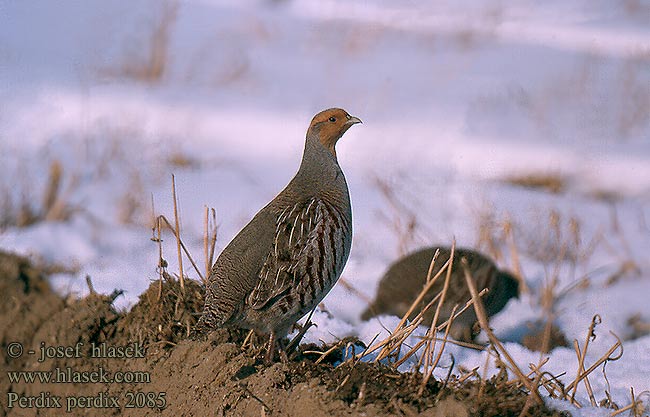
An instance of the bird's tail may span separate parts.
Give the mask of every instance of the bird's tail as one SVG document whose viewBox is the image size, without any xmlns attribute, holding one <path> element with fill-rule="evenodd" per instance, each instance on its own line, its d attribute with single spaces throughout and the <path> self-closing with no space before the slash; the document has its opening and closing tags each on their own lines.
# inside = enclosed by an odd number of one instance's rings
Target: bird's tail
<svg viewBox="0 0 650 417">
<path fill-rule="evenodd" d="M 196 326 L 197 330 L 201 331 L 208 330 L 212 330 L 221 327 L 224 323 L 225 320 L 220 319 L 220 317 L 214 306 L 216 304 L 210 287 L 208 286 L 206 289 L 206 295 L 203 313 L 199 319 Z"/>
</svg>

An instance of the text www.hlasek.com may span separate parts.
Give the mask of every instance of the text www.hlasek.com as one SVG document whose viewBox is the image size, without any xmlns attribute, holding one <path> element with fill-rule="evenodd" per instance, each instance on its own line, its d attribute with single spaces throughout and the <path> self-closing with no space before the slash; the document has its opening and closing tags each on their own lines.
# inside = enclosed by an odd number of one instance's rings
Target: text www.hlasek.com
<svg viewBox="0 0 650 417">
<path fill-rule="evenodd" d="M 44 384 L 51 383 L 59 384 L 60 383 L 150 383 L 150 374 L 145 371 L 119 371 L 112 373 L 99 366 L 96 370 L 88 371 L 77 371 L 70 367 L 61 368 L 57 367 L 52 371 L 8 371 L 8 378 L 11 383 L 30 383 L 39 382 Z"/>
</svg>

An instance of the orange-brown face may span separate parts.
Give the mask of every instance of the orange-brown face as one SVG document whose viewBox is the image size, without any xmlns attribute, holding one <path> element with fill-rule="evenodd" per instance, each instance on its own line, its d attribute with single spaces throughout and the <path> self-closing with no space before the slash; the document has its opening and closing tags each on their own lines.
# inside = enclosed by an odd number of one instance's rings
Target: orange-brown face
<svg viewBox="0 0 650 417">
<path fill-rule="evenodd" d="M 353 125 L 362 122 L 357 117 L 351 116 L 344 110 L 339 108 L 331 108 L 316 114 L 312 120 L 308 131 L 308 135 L 315 133 L 317 134 L 321 143 L 336 157 L 335 147 L 336 143 L 343 134 Z"/>
</svg>

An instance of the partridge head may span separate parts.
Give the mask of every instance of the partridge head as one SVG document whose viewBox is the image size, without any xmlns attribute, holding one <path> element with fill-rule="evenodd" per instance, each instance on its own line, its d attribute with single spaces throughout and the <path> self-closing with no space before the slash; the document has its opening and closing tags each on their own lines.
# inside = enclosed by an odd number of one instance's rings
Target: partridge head
<svg viewBox="0 0 650 417">
<path fill-rule="evenodd" d="M 359 118 L 349 115 L 345 110 L 338 108 L 333 108 L 322 111 L 315 115 L 310 124 L 307 134 L 307 136 L 314 136 L 318 138 L 320 142 L 326 149 L 330 151 L 335 158 L 336 154 L 335 146 L 338 141 L 349 128 L 355 124 L 363 122 Z"/>
</svg>

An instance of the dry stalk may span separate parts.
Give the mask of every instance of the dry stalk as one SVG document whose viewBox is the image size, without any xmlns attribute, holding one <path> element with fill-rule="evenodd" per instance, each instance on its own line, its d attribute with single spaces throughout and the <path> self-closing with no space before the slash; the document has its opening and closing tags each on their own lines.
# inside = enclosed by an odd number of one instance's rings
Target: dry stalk
<svg viewBox="0 0 650 417">
<path fill-rule="evenodd" d="M 532 400 L 533 396 L 528 396 L 526 400 L 525 404 L 519 416 L 519 417 L 523 417 L 527 415 L 530 407 L 534 405 Z M 536 376 L 533 382 L 536 391 L 538 392 L 539 387 L 542 382 L 543 375 L 540 371 Z M 549 358 L 543 359 L 540 356 L 540 360 L 538 364 L 537 369 L 541 369 L 544 364 L 547 363 Z M 530 374 L 525 377 L 529 378 Z"/>
<path fill-rule="evenodd" d="M 206 278 L 210 276 L 211 270 L 213 264 L 218 228 L 216 222 L 216 209 L 205 206 L 204 219 L 204 234 L 203 238 L 204 248 L 205 276 Z M 203 281 L 207 286 L 207 280 L 205 279 Z"/>
<path fill-rule="evenodd" d="M 204 208 L 204 232 L 203 241 L 205 274 L 206 277 L 209 276 L 209 272 L 211 267 L 208 254 L 209 242 L 208 234 L 209 235 L 208 225 L 209 219 L 209 210 L 206 205 Z"/>
<path fill-rule="evenodd" d="M 417 239 L 417 232 L 422 228 L 417 219 L 417 213 L 400 199 L 394 187 L 387 181 L 377 176 L 374 180 L 375 185 L 388 205 L 390 212 L 388 215 L 383 210 L 378 213 L 381 219 L 390 227 L 397 238 L 398 246 L 398 254 L 401 256 L 406 254 L 408 250 Z"/>
<path fill-rule="evenodd" d="M 170 36 L 177 19 L 179 3 L 177 0 L 161 2 L 160 13 L 151 24 L 147 39 L 143 40 L 146 44 L 139 47 L 137 54 L 126 52 L 121 68 L 112 69 L 110 68 L 104 71 L 108 76 L 117 76 L 129 78 L 149 83 L 159 82 L 167 71 L 169 64 L 169 50 Z"/>
<path fill-rule="evenodd" d="M 157 228 L 158 234 L 157 239 L 159 250 L 159 265 L 158 263 L 159 277 L 158 300 L 162 297 L 163 279 L 165 274 L 165 270 L 167 263 L 163 256 L 162 248 L 161 229 L 160 219 L 159 218 L 157 224 Z"/>
<path fill-rule="evenodd" d="M 585 342 L 581 352 L 578 341 L 574 338 L 573 344 L 578 360 L 578 365 L 577 376 L 584 372 L 584 362 L 589 344 L 590 341 L 595 339 L 596 336 L 594 331 L 596 326 L 601 323 L 601 319 L 599 315 L 595 315 L 592 319 Z M 585 376 L 584 379 L 586 389 L 588 393 L 591 405 L 595 407 L 596 406 L 596 402 L 591 385 L 587 376 Z M 573 401 L 577 390 L 577 384 L 575 384 L 571 397 Z"/>
<path fill-rule="evenodd" d="M 444 339 L 440 339 L 433 336 L 429 336 L 428 333 L 411 349 L 394 364 L 398 367 L 404 362 L 417 352 L 426 342 L 427 338 L 434 338 L 438 341 L 442 341 Z M 459 310 L 452 314 L 449 319 L 437 326 L 435 330 L 437 332 L 442 331 L 452 324 L 453 320 L 465 312 L 469 308 L 473 306 L 473 300 L 469 300 L 462 309 Z M 448 340 L 447 342 L 452 344 L 477 350 L 482 350 L 484 346 L 452 340 Z M 481 297 L 488 293 L 489 289 L 485 288 L 478 294 Z M 435 297 L 433 301 L 438 300 Z M 440 295 L 435 296 L 439 297 Z"/>
<path fill-rule="evenodd" d="M 438 365 L 444 351 L 449 335 L 449 331 L 453 320 L 448 320 L 443 339 L 442 340 L 442 345 L 438 351 L 437 355 L 435 359 L 431 365 L 428 371 L 423 373 L 423 379 L 421 385 L 419 389 L 419 395 L 422 395 L 426 386 L 434 371 Z M 458 306 L 456 304 L 453 308 L 451 313 L 452 317 L 455 313 Z M 431 350 L 435 348 L 435 342 L 439 339 L 434 338 L 433 343 Z M 425 355 L 432 355 L 433 351 L 430 350 L 430 354 L 425 352 Z M 436 327 L 432 324 L 430 330 Z M 451 368 L 450 371 L 451 374 Z"/>
<path fill-rule="evenodd" d="M 177 249 L 179 268 L 179 275 L 181 291 L 184 293 L 185 289 L 184 282 L 184 277 L 182 259 L 181 243 L 180 234 L 180 223 L 178 211 L 178 202 L 176 192 L 175 177 L 172 173 L 172 192 L 174 213 L 175 225 L 174 233 L 176 237 L 177 243 Z"/>
<path fill-rule="evenodd" d="M 466 380 L 467 380 L 471 377 L 480 378 L 478 374 L 478 369 L 481 367 L 476 367 L 471 370 L 464 373 L 466 374 L 457 379 L 456 383 L 460 385 L 464 384 Z"/>
<path fill-rule="evenodd" d="M 480 400 L 483 394 L 485 387 L 485 382 L 487 379 L 487 375 L 489 368 L 489 363 L 490 355 L 488 351 L 483 369 L 483 375 L 479 377 L 480 384 L 478 392 L 477 397 Z"/>
<path fill-rule="evenodd" d="M 478 351 L 482 351 L 486 348 L 484 347 L 486 346 L 473 343 L 464 342 L 460 341 L 457 341 L 453 339 L 448 339 L 445 343 L 451 344 L 462 347 Z M 441 342 L 444 339 L 436 337 L 436 340 Z"/>
<path fill-rule="evenodd" d="M 482 211 L 478 213 L 479 220 L 477 246 L 479 248 L 485 248 L 486 253 L 490 255 L 498 262 L 504 258 L 500 248 L 502 242 L 497 240 L 495 233 L 495 226 L 496 222 L 494 213 L 491 211 Z"/>
<path fill-rule="evenodd" d="M 394 347 L 400 345 L 395 343 L 399 340 L 405 340 L 419 325 L 421 321 L 421 317 L 419 320 L 415 320 L 408 324 L 401 327 L 396 331 L 392 333 L 385 339 L 380 342 L 376 345 L 372 346 L 361 354 L 357 355 L 355 359 L 359 360 L 368 355 L 380 349 L 390 346 L 388 353 L 381 357 L 387 356 L 396 348 Z M 376 358 L 375 362 L 379 360 Z"/>
<path fill-rule="evenodd" d="M 450 256 L 445 279 L 438 303 L 432 319 L 432 322 L 426 335 L 429 336 L 435 331 L 440 311 L 445 301 L 451 275 L 453 262 L 455 251 L 455 240 L 452 243 Z M 420 392 L 421 394 L 429 379 L 434 367 L 431 367 L 431 362 L 433 354 L 435 351 L 436 339 L 433 337 L 428 337 L 423 355 L 424 360 L 423 379 L 422 384 L 420 387 Z M 427 279 L 430 277 L 436 260 L 436 253 L 430 264 L 428 273 L 427 274 Z M 449 326 L 448 325 L 445 334 L 445 340 L 448 336 Z M 454 313 L 456 309 L 454 306 Z"/>
<path fill-rule="evenodd" d="M 456 244 L 455 245 L 455 239 L 452 243 L 449 261 L 447 268 L 446 275 L 441 294 L 441 296 L 435 311 L 430 328 L 431 329 L 436 329 L 439 316 L 441 309 L 445 302 L 451 276 Z M 433 258 L 428 271 L 427 277 L 428 279 L 431 275 L 435 262 L 435 258 Z M 435 348 L 435 339 L 430 342 L 431 346 L 428 351 L 432 352 Z M 453 312 L 452 311 L 452 317 L 456 309 L 456 305 Z M 447 325 L 447 333 L 449 327 Z"/>
<path fill-rule="evenodd" d="M 645 408 L 643 402 L 635 397 L 634 390 L 633 388 L 630 388 L 631 399 L 631 403 L 624 407 L 611 413 L 609 417 L 613 417 L 621 414 L 627 411 L 631 411 L 633 417 L 641 417 L 643 412 Z"/>
<path fill-rule="evenodd" d="M 449 259 L 432 279 L 431 275 L 433 270 L 433 267 L 439 255 L 439 248 L 434 254 L 427 275 L 427 282 L 418 296 L 411 305 L 400 321 L 395 330 L 396 331 L 404 325 L 410 315 L 417 307 L 422 301 L 430 289 L 442 273 L 451 265 L 450 261 Z"/>
<path fill-rule="evenodd" d="M 368 305 L 372 305 L 372 299 L 363 293 L 352 284 L 344 277 L 342 275 L 337 282 L 337 284 L 342 286 L 347 291 L 358 298 L 364 302 Z"/>
<path fill-rule="evenodd" d="M 44 193 L 42 206 L 44 214 L 50 212 L 54 206 L 59 196 L 63 169 L 61 164 L 58 160 L 54 160 L 50 165 L 49 171 L 48 182 Z"/>
<path fill-rule="evenodd" d="M 509 219 L 504 222 L 503 227 L 503 231 L 507 241 L 510 250 L 510 254 L 514 275 L 519 283 L 520 291 L 523 294 L 527 294 L 531 292 L 525 280 L 523 274 L 519 256 L 519 252 L 515 242 L 513 228 L 512 223 Z"/>
<path fill-rule="evenodd" d="M 0 212 L 0 227 L 12 225 L 19 227 L 25 227 L 42 221 L 67 221 L 75 211 L 83 211 L 81 207 L 69 204 L 71 194 L 78 187 L 79 177 L 74 175 L 70 178 L 64 191 L 62 191 L 64 172 L 62 164 L 57 160 L 53 160 L 50 164 L 47 182 L 44 187 L 43 194 L 40 207 L 33 207 L 31 203 L 32 199 L 28 190 L 33 187 L 28 182 L 27 175 L 21 175 L 20 179 L 23 185 L 19 203 L 14 204 L 12 195 L 8 189 L 2 190 Z"/>
<path fill-rule="evenodd" d="M 418 317 L 408 324 L 404 326 L 397 331 L 393 333 L 393 337 L 389 337 L 387 340 L 387 344 L 384 345 L 382 350 L 375 359 L 374 362 L 378 362 L 390 356 L 398 356 L 403 344 L 410 335 L 419 327 L 423 320 L 423 317 Z M 429 307 L 434 303 L 430 303 Z M 368 352 L 375 351 L 373 349 Z"/>
<path fill-rule="evenodd" d="M 167 267 L 167 263 L 163 256 L 162 240 L 161 235 L 162 235 L 161 224 L 161 218 L 155 216 L 155 206 L 153 194 L 151 194 L 152 222 L 152 236 L 151 240 L 157 243 L 158 249 L 158 261 L 157 270 L 159 274 L 159 285 L 157 299 L 160 300 L 162 293 L 163 277 L 165 273 L 165 268 Z"/>
<path fill-rule="evenodd" d="M 189 260 L 195 271 L 201 280 L 205 283 L 205 278 L 198 267 L 184 243 L 180 237 L 176 232 L 175 228 L 171 225 L 170 221 L 163 215 L 158 216 L 159 221 L 162 221 L 172 233 L 177 240 L 177 242 L 182 250 L 185 254 Z"/>
<path fill-rule="evenodd" d="M 255 333 L 255 331 L 254 330 L 250 330 L 242 343 L 241 348 L 242 352 L 243 351 L 248 347 L 249 343 L 251 347 L 252 345 L 252 341 L 251 343 L 252 338 Z"/>
<path fill-rule="evenodd" d="M 436 250 L 431 262 L 427 276 L 427 281 L 422 290 L 403 317 L 391 335 L 384 341 L 380 344 L 383 348 L 375 361 L 381 360 L 390 354 L 394 349 L 396 340 L 401 340 L 397 347 L 408 337 L 417 326 L 411 327 L 416 322 L 421 322 L 423 314 L 429 309 L 434 301 L 437 301 L 441 294 L 439 294 L 429 303 L 419 313 L 409 326 L 405 326 L 407 319 L 422 301 L 427 293 L 442 273 L 451 265 L 449 259 L 432 279 L 431 276 L 435 262 L 439 254 L 439 250 Z M 403 328 L 409 328 L 412 330 L 405 335 Z M 399 338 L 395 336 L 399 333 Z M 369 353 L 375 350 L 373 348 Z"/>
<path fill-rule="evenodd" d="M 566 392 L 563 384 L 558 378 L 566 374 L 564 373 L 558 375 L 554 375 L 547 371 L 543 372 L 539 369 L 548 362 L 549 358 L 547 358 L 543 361 L 541 366 L 538 366 L 533 364 L 529 364 L 532 371 L 526 376 L 530 377 L 533 373 L 540 376 L 541 380 L 540 385 L 545 388 L 551 397 L 555 398 L 566 398 Z M 573 405 L 580 407 L 580 404 L 576 401 L 572 401 Z M 555 394 L 559 393 L 560 397 Z"/>
<path fill-rule="evenodd" d="M 610 331 L 610 332 L 618 341 L 603 355 L 590 367 L 585 371 L 579 374 L 573 382 L 567 386 L 566 391 L 567 393 L 574 389 L 580 381 L 585 378 L 599 366 L 606 362 L 619 360 L 623 353 L 623 349 L 622 344 L 619 338 L 614 333 Z M 619 347 L 622 350 L 618 356 L 611 356 Z"/>
<path fill-rule="evenodd" d="M 93 295 L 97 294 L 95 289 L 94 288 L 90 275 L 86 275 L 85 278 L 87 286 L 91 295 Z"/>
<path fill-rule="evenodd" d="M 298 333 L 289 343 L 285 348 L 285 352 L 290 353 L 297 347 L 306 333 L 308 329 L 314 325 L 311 319 L 317 307 L 314 307 L 310 312 L 302 327 L 300 329 Z"/>
<path fill-rule="evenodd" d="M 464 276 L 474 302 L 474 308 L 481 327 L 486 333 L 488 338 L 495 348 L 496 351 L 504 356 L 508 362 L 510 368 L 515 374 L 521 382 L 529 391 L 533 398 L 537 403 L 542 404 L 543 402 L 537 389 L 529 379 L 524 375 L 508 352 L 494 334 L 489 326 L 487 316 L 482 301 L 479 299 L 477 290 L 468 267 L 467 261 L 463 257 L 461 264 L 464 270 Z"/>
</svg>

